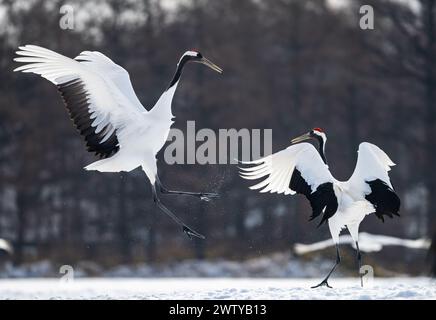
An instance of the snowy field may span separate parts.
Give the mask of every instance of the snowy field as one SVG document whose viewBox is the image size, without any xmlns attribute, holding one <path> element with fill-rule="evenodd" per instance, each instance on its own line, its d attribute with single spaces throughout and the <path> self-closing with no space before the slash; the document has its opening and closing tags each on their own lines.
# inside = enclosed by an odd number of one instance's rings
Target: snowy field
<svg viewBox="0 0 436 320">
<path fill-rule="evenodd" d="M 0 280 L 0 299 L 335 299 L 436 299 L 436 282 L 427 278 L 376 278 L 371 285 L 361 289 L 358 278 L 350 278 L 330 279 L 333 289 L 325 288 L 312 289 L 309 287 L 315 284 L 321 279 L 242 279 L 220 278 L 207 279 L 203 278 L 169 278 L 145 279 L 131 278 L 127 279 L 115 278 L 110 279 L 97 278 L 93 279 L 78 279 L 71 283 L 62 283 L 57 279 L 44 279 Z"/>
</svg>

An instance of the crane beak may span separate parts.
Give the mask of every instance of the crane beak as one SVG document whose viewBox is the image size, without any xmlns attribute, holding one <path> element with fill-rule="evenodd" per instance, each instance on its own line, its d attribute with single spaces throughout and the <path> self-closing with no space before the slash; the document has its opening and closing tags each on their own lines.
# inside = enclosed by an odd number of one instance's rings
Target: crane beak
<svg viewBox="0 0 436 320">
<path fill-rule="evenodd" d="M 205 65 L 217 72 L 220 73 L 224 72 L 223 71 L 223 69 L 219 67 L 215 64 L 209 60 L 204 57 L 197 61 L 194 61 Z"/>
<path fill-rule="evenodd" d="M 298 137 L 291 140 L 291 144 L 293 144 L 307 140 L 311 139 L 312 138 L 310 134 L 311 133 L 306 133 Z"/>
</svg>

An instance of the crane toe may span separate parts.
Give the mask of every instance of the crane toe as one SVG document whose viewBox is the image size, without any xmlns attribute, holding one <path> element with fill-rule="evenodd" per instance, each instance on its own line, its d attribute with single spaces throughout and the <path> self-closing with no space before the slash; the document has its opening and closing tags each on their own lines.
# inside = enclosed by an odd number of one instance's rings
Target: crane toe
<svg viewBox="0 0 436 320">
<path fill-rule="evenodd" d="M 204 201 L 206 201 L 208 202 L 214 199 L 216 199 L 220 198 L 220 195 L 217 193 L 201 193 L 200 195 L 200 199 Z"/>
<path fill-rule="evenodd" d="M 185 225 L 183 225 L 183 232 L 191 239 L 193 239 L 193 237 L 196 237 L 201 239 L 205 239 L 205 236 L 197 232 Z"/>
<path fill-rule="evenodd" d="M 315 286 L 310 287 L 313 289 L 313 288 L 317 288 L 320 287 L 325 286 L 329 288 L 333 288 L 328 284 L 328 281 L 327 280 L 323 280 L 322 282 Z"/>
</svg>

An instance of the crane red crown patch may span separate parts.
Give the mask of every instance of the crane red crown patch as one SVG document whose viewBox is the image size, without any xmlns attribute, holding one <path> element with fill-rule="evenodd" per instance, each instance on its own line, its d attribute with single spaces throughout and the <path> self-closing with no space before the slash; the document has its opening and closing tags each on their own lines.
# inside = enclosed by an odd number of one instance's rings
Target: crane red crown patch
<svg viewBox="0 0 436 320">
<path fill-rule="evenodd" d="M 317 128 L 312 129 L 315 131 L 321 132 L 324 132 L 321 128 L 317 127 Z"/>
</svg>

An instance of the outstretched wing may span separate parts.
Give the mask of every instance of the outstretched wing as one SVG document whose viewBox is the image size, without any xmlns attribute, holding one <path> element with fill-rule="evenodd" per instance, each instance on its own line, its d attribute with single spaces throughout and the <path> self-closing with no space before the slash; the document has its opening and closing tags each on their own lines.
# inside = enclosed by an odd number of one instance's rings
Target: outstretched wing
<svg viewBox="0 0 436 320">
<path fill-rule="evenodd" d="M 395 165 L 385 152 L 375 145 L 367 142 L 363 142 L 359 146 L 357 163 L 354 171 L 351 177 L 345 184 L 350 193 L 368 201 L 374 206 L 376 216 L 384 222 L 384 214 L 391 218 L 395 215 L 399 216 L 400 200 L 396 194 L 390 180 L 388 173 L 391 167 Z"/>
<path fill-rule="evenodd" d="M 128 134 L 126 127 L 132 127 L 141 117 L 144 111 L 132 88 L 127 71 L 114 63 L 110 59 L 98 52 L 83 52 L 76 58 L 72 59 L 42 47 L 32 45 L 20 46 L 15 61 L 25 63 L 14 70 L 29 73 L 35 73 L 55 84 L 63 97 L 65 104 L 75 125 L 86 141 L 88 150 L 103 158 L 109 157 L 118 151 L 123 142 L 123 138 Z"/>
<path fill-rule="evenodd" d="M 253 166 L 245 168 L 240 168 L 240 176 L 245 179 L 249 180 L 262 179 L 262 181 L 251 187 L 252 190 L 258 190 L 262 193 L 266 192 L 284 194 L 293 194 L 297 193 L 305 195 L 310 202 L 313 210 L 311 220 L 315 218 L 324 212 L 323 217 L 319 225 L 328 220 L 337 211 L 338 203 L 333 187 L 335 180 L 332 176 L 327 166 L 322 160 L 316 149 L 310 143 L 300 143 L 289 147 L 274 154 L 258 160 L 247 162 L 241 162 Z"/>
<path fill-rule="evenodd" d="M 85 65 L 95 72 L 99 74 L 101 77 L 110 79 L 113 83 L 123 94 L 131 103 L 132 106 L 138 109 L 139 112 L 147 112 L 137 97 L 132 86 L 129 74 L 124 68 L 115 63 L 109 58 L 103 54 L 99 52 L 95 51 L 83 51 L 74 59 L 80 61 L 80 63 Z"/>
</svg>

